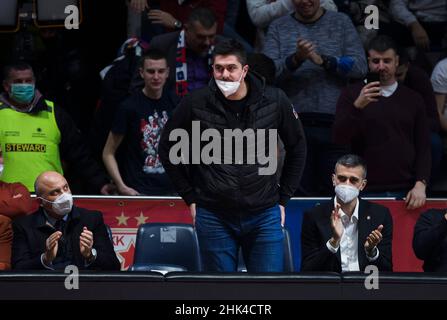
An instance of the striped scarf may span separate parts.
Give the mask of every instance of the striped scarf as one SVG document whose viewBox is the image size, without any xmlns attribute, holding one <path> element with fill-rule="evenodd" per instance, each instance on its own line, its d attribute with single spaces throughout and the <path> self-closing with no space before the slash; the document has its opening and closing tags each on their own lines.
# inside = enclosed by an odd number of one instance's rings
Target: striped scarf
<svg viewBox="0 0 447 320">
<path fill-rule="evenodd" d="M 187 67 L 185 34 L 185 30 L 182 30 L 180 33 L 177 45 L 176 58 L 176 74 L 175 72 L 176 80 L 176 92 L 177 96 L 181 97 L 185 96 L 188 92 L 187 71 Z M 211 54 L 215 46 L 211 46 L 208 52 L 208 64 L 211 68 L 212 62 Z"/>
</svg>

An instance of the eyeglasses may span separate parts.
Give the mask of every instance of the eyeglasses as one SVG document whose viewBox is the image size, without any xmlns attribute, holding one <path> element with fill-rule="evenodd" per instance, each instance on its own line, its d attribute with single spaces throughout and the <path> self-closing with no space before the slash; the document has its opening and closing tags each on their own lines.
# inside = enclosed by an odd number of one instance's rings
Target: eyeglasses
<svg viewBox="0 0 447 320">
<path fill-rule="evenodd" d="M 336 176 L 339 181 L 343 183 L 349 180 L 351 184 L 357 184 L 362 180 L 358 178 L 353 176 L 348 177 L 343 175 L 338 175 Z"/>
</svg>

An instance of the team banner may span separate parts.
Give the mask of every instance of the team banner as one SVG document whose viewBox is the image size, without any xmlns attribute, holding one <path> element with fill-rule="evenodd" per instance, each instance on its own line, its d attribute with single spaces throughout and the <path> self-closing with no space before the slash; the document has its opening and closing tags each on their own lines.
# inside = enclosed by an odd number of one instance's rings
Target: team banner
<svg viewBox="0 0 447 320">
<path fill-rule="evenodd" d="M 80 207 L 103 212 L 104 218 L 104 222 L 109 225 L 112 231 L 114 248 L 121 265 L 122 270 L 126 270 L 133 262 L 136 236 L 138 228 L 141 224 L 148 223 L 165 222 L 188 223 L 192 223 L 188 208 L 182 200 L 158 200 L 106 199 L 83 199 L 77 198 L 74 203 Z"/>
<path fill-rule="evenodd" d="M 139 199 L 103 197 L 99 198 L 89 198 L 75 197 L 75 204 L 80 207 L 103 212 L 105 223 L 111 227 L 113 238 L 114 247 L 121 264 L 122 270 L 126 270 L 133 262 L 136 236 L 138 228 L 141 224 L 160 222 L 192 223 L 188 208 L 181 199 Z M 420 214 L 430 208 L 447 208 L 447 200 L 429 200 L 424 207 L 416 210 L 406 210 L 404 201 L 398 200 L 372 200 L 389 208 L 393 219 L 393 267 L 395 272 L 415 272 L 422 271 L 422 261 L 415 257 L 412 247 L 412 239 L 414 226 Z M 288 204 L 286 211 L 286 226 L 289 230 L 291 238 L 295 270 L 299 272 L 301 254 L 300 238 L 302 218 L 304 212 L 326 199 L 292 199 Z"/>
</svg>

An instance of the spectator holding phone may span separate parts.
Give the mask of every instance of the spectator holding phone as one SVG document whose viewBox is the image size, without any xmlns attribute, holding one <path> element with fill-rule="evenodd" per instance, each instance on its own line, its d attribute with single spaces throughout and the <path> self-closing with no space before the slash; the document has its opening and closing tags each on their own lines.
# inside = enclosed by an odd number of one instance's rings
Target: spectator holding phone
<svg viewBox="0 0 447 320">
<path fill-rule="evenodd" d="M 428 126 L 423 99 L 418 93 L 397 82 L 396 75 L 396 70 L 399 63 L 395 42 L 387 36 L 379 36 L 372 39 L 368 47 L 368 62 L 370 71 L 379 74 L 379 81 L 354 84 L 343 91 L 338 100 L 334 128 L 335 142 L 351 145 L 352 151 L 363 157 L 368 164 L 369 170 L 369 183 L 366 191 L 380 193 L 375 195 L 405 197 L 407 208 L 412 209 L 419 208 L 425 204 L 427 182 L 430 176 L 431 157 Z"/>
</svg>

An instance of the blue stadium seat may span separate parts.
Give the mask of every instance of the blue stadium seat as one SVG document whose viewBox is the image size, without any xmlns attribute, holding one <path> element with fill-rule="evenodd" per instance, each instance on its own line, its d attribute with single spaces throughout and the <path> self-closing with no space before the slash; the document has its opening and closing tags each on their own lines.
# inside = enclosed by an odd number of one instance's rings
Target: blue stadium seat
<svg viewBox="0 0 447 320">
<path fill-rule="evenodd" d="M 201 264 L 199 247 L 196 233 L 191 224 L 169 223 L 148 223 L 140 226 L 137 233 L 133 267 L 132 265 L 129 269 L 131 271 L 148 271 L 152 270 L 159 271 L 179 271 L 198 272 L 202 270 Z"/>
<path fill-rule="evenodd" d="M 289 232 L 288 231 L 286 227 L 283 227 L 282 229 L 284 237 L 283 243 L 284 251 L 284 272 L 294 272 L 294 267 L 292 250 Z M 243 258 L 242 251 L 242 250 L 239 251 L 238 262 L 238 271 L 241 272 L 245 272 L 247 271 L 245 263 Z"/>
</svg>

